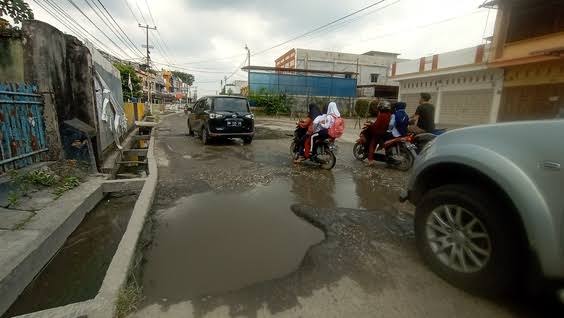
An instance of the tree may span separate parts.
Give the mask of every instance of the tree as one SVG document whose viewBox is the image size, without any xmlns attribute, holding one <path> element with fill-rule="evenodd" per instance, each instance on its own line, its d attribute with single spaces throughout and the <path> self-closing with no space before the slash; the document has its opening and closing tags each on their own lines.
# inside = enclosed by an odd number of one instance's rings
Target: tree
<svg viewBox="0 0 564 318">
<path fill-rule="evenodd" d="M 188 85 L 192 85 L 195 79 L 193 75 L 191 74 L 186 73 L 178 71 L 172 71 L 172 74 L 177 77 L 181 79 L 182 81 Z"/>
<path fill-rule="evenodd" d="M 32 10 L 26 2 L 22 0 L 0 0 L 0 16 L 7 16 L 11 17 L 16 24 L 20 23 L 25 20 L 35 19 Z"/>
<path fill-rule="evenodd" d="M 124 101 L 132 100 L 132 97 L 142 97 L 143 93 L 142 91 L 141 80 L 137 75 L 133 66 L 127 64 L 119 63 L 114 63 L 114 65 L 120 72 L 122 85 L 122 89 Z M 129 88 L 129 77 L 131 76 L 132 89 Z"/>
</svg>

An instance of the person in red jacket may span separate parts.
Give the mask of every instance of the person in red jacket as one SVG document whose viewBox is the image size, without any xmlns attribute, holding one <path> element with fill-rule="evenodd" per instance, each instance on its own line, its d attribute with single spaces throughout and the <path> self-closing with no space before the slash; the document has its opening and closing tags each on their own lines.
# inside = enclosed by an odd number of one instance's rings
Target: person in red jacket
<svg viewBox="0 0 564 318">
<path fill-rule="evenodd" d="M 374 165 L 374 153 L 379 145 L 385 142 L 388 133 L 391 116 L 391 104 L 387 101 L 382 101 L 379 106 L 379 112 L 375 122 L 370 125 L 368 129 L 368 135 L 370 140 L 369 144 L 368 161 L 368 165 Z"/>
</svg>

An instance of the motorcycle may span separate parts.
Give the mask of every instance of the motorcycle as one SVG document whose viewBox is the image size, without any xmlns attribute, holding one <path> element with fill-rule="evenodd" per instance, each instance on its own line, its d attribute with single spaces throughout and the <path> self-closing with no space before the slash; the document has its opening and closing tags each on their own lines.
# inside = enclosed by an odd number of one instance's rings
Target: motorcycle
<svg viewBox="0 0 564 318">
<path fill-rule="evenodd" d="M 329 138 L 322 140 L 318 140 L 312 147 L 316 147 L 317 155 L 310 157 L 311 162 L 323 169 L 327 170 L 331 170 L 335 166 L 336 162 L 336 158 L 335 153 L 337 148 L 335 144 L 335 140 L 331 138 Z M 299 146 L 303 144 L 301 138 L 307 138 L 302 136 L 299 132 L 299 128 L 297 128 L 294 133 L 294 137 L 290 147 L 291 152 L 292 160 L 296 160 L 299 156 L 301 150 Z"/>
<path fill-rule="evenodd" d="M 408 135 L 391 139 L 377 146 L 374 155 L 374 160 L 387 163 L 391 167 L 395 168 L 401 171 L 407 171 L 412 167 L 417 155 L 416 151 L 416 147 L 413 142 L 415 137 L 412 133 Z M 356 159 L 362 161 L 368 158 L 369 150 L 369 141 L 362 135 L 367 128 L 365 127 L 362 131 L 360 137 L 355 144 L 353 148 L 353 154 Z"/>
<path fill-rule="evenodd" d="M 417 154 L 419 154 L 421 150 L 425 147 L 425 145 L 434 139 L 438 136 L 446 132 L 446 129 L 436 129 L 429 133 L 423 133 L 415 135 L 413 137 L 411 142 L 415 145 L 415 150 Z"/>
</svg>

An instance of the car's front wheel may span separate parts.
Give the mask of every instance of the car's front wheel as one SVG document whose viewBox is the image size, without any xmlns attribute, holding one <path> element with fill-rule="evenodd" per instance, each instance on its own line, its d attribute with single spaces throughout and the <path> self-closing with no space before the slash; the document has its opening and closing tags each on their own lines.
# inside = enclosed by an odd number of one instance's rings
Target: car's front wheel
<svg viewBox="0 0 564 318">
<path fill-rule="evenodd" d="M 202 142 L 204 145 L 208 145 L 210 142 L 209 136 L 208 134 L 208 130 L 204 127 L 201 132 L 200 137 L 201 135 Z"/>
<path fill-rule="evenodd" d="M 194 136 L 194 133 L 191 127 L 191 125 L 189 119 L 187 121 L 187 135 L 190 136 Z"/>
<path fill-rule="evenodd" d="M 241 138 L 243 139 L 243 143 L 246 144 L 251 144 L 253 139 L 253 137 L 243 137 L 245 138 Z"/>
<path fill-rule="evenodd" d="M 520 243 L 515 224 L 507 210 L 492 197 L 476 187 L 467 185 L 447 185 L 432 190 L 425 194 L 417 206 L 415 220 L 416 241 L 418 249 L 427 265 L 439 276 L 457 287 L 473 292 L 489 295 L 497 295 L 507 292 L 518 277 L 519 265 L 526 263 L 526 259 L 519 259 Z"/>
</svg>

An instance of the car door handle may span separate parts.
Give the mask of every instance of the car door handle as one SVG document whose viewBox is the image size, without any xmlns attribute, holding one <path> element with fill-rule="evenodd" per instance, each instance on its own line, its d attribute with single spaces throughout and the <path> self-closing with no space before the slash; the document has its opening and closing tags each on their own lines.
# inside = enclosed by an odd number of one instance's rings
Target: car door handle
<svg viewBox="0 0 564 318">
<path fill-rule="evenodd" d="M 545 161 L 541 162 L 541 167 L 546 169 L 549 170 L 560 171 L 561 167 L 561 164 L 557 162 L 548 161 Z"/>
</svg>

